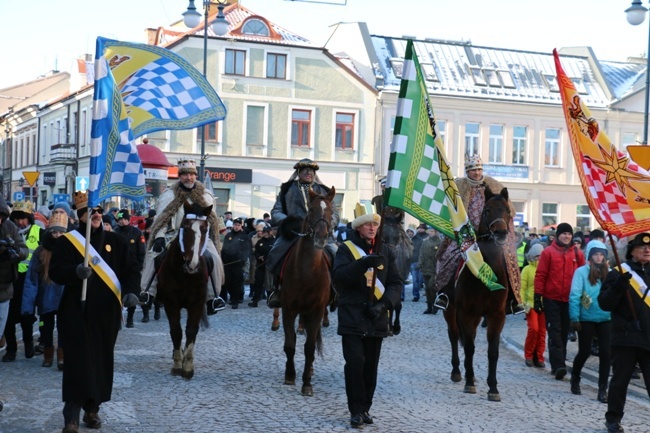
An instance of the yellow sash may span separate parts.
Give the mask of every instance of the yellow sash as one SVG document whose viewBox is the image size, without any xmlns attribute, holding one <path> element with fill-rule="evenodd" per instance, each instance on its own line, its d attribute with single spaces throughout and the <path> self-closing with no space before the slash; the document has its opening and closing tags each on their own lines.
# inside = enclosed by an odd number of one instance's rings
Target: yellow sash
<svg viewBox="0 0 650 433">
<path fill-rule="evenodd" d="M 356 261 L 367 255 L 366 254 L 365 251 L 349 240 L 348 240 L 343 243 L 348 247 Z M 381 299 L 385 291 L 383 284 L 377 277 L 375 280 L 374 295 L 377 300 Z M 367 282 L 367 287 L 372 287 L 373 272 L 373 268 L 369 268 L 364 274 L 366 278 Z"/>
<path fill-rule="evenodd" d="M 647 296 L 644 298 L 645 291 L 648 289 L 642 278 L 625 263 L 621 265 L 625 272 L 629 272 L 632 276 L 630 283 L 635 292 L 645 303 L 650 308 L 650 296 Z"/>
<path fill-rule="evenodd" d="M 111 290 L 117 298 L 121 307 L 121 286 L 118 277 L 92 245 L 89 245 L 90 251 L 89 264 L 94 271 Z M 85 256 L 85 239 L 78 231 L 74 230 L 66 233 L 64 236 L 72 243 L 82 256 Z"/>
</svg>

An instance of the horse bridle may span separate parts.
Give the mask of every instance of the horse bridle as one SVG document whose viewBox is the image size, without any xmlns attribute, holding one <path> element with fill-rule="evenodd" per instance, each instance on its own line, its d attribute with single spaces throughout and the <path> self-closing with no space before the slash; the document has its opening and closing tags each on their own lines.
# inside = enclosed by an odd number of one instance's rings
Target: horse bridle
<svg viewBox="0 0 650 433">
<path fill-rule="evenodd" d="M 316 227 L 319 223 L 323 222 L 327 225 L 328 225 L 328 221 L 324 218 L 321 217 L 312 224 L 314 225 L 309 225 L 309 229 L 304 233 L 300 232 L 296 232 L 292 230 L 290 232 L 298 237 L 313 236 Z M 329 229 L 328 232 L 329 234 Z"/>
<path fill-rule="evenodd" d="M 495 244 L 502 246 L 506 244 L 507 240 L 507 235 L 509 231 L 508 225 L 505 220 L 506 219 L 500 218 L 496 218 L 488 224 L 488 229 L 489 233 L 481 235 L 477 235 L 477 240 L 494 240 Z M 506 236 L 501 240 L 494 234 L 496 233 L 492 228 L 497 222 L 501 222 L 508 227 L 508 229 L 506 232 Z M 487 210 L 483 209 L 483 215 L 482 219 L 485 219 Z"/>
</svg>

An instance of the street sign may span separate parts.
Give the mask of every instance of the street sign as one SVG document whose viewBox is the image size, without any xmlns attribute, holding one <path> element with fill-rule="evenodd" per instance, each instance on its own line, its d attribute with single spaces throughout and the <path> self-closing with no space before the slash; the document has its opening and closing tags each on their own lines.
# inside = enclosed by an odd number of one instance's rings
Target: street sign
<svg viewBox="0 0 650 433">
<path fill-rule="evenodd" d="M 40 172 L 36 171 L 23 171 L 22 173 L 26 181 L 31 187 L 35 186 L 36 183 L 40 174 Z"/>
<path fill-rule="evenodd" d="M 75 187 L 75 191 L 82 191 L 82 192 L 87 190 L 89 183 L 89 177 L 85 176 L 77 176 L 76 179 Z"/>
<path fill-rule="evenodd" d="M 25 199 L 25 195 L 24 192 L 14 192 L 13 197 L 14 202 L 19 201 L 21 201 Z"/>
<path fill-rule="evenodd" d="M 53 194 L 53 202 L 54 204 L 62 202 L 68 202 L 69 204 L 70 199 L 70 195 L 68 194 Z"/>
</svg>

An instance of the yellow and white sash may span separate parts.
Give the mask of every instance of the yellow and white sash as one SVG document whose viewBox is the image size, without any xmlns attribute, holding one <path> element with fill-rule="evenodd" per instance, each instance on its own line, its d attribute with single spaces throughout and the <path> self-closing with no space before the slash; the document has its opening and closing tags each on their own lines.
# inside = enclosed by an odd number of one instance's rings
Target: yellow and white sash
<svg viewBox="0 0 650 433">
<path fill-rule="evenodd" d="M 645 303 L 650 308 L 650 296 L 647 296 L 644 298 L 645 291 L 648 289 L 644 281 L 636 272 L 632 270 L 628 264 L 624 263 L 623 262 L 622 267 L 625 272 L 629 272 L 632 276 L 630 283 L 635 292 Z"/>
<path fill-rule="evenodd" d="M 108 286 L 117 298 L 121 306 L 121 286 L 118 277 L 92 245 L 89 245 L 90 251 L 89 259 L 88 263 L 105 284 Z M 82 256 L 85 256 L 85 239 L 78 231 L 74 230 L 66 233 L 64 236 L 72 243 Z"/>
<path fill-rule="evenodd" d="M 367 255 L 366 254 L 365 251 L 349 240 L 348 240 L 343 243 L 348 246 L 348 248 L 351 252 L 356 261 Z M 383 284 L 377 277 L 375 280 L 374 295 L 377 300 L 381 299 L 385 291 Z M 372 287 L 373 272 L 373 268 L 369 268 L 364 274 L 366 278 L 367 282 L 367 287 Z"/>
</svg>

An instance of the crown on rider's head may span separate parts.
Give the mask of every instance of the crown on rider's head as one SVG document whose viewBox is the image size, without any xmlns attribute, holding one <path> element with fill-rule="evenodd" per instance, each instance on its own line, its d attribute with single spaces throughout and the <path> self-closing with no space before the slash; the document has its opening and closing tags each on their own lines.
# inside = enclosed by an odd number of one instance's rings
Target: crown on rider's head
<svg viewBox="0 0 650 433">
<path fill-rule="evenodd" d="M 197 174 L 196 161 L 192 159 L 182 159 L 178 161 L 178 175 L 182 174 L 189 173 Z"/>
<path fill-rule="evenodd" d="M 471 170 L 482 169 L 483 167 L 482 161 L 479 155 L 478 154 L 475 154 L 471 155 L 465 155 L 465 170 L 466 172 Z"/>
</svg>

